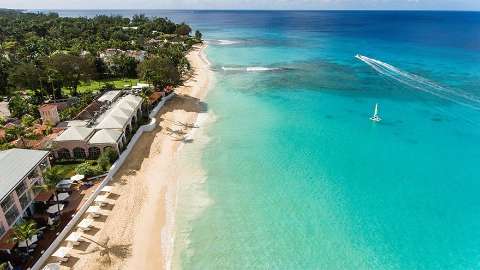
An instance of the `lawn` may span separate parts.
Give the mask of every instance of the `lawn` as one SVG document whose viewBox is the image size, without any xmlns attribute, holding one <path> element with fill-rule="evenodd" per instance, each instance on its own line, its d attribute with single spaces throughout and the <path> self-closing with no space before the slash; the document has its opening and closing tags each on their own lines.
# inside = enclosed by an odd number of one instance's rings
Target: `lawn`
<svg viewBox="0 0 480 270">
<path fill-rule="evenodd" d="M 72 176 L 76 174 L 75 171 L 76 166 L 80 164 L 78 163 L 76 164 L 62 164 L 54 165 L 55 168 L 59 168 L 58 169 L 63 179 L 68 179 Z"/>
<path fill-rule="evenodd" d="M 88 82 L 83 82 L 78 86 L 77 90 L 79 93 L 83 93 L 89 91 L 96 92 L 103 86 L 108 83 L 112 84 L 114 85 L 116 89 L 120 89 L 124 88 L 125 85 L 136 85 L 141 80 L 137 79 L 124 79 L 126 80 L 118 79 L 107 79 L 103 80 L 92 80 Z M 70 90 L 66 88 L 62 89 L 64 95 L 68 95 L 70 94 Z"/>
</svg>

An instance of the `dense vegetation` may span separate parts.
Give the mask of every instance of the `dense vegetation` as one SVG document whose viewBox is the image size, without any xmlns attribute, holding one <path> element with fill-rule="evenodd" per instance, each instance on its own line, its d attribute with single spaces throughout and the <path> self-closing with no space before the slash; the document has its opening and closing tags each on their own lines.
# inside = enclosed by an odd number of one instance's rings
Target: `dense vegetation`
<svg viewBox="0 0 480 270">
<path fill-rule="evenodd" d="M 26 13 L 10 10 L 0 10 L 0 95 L 15 95 L 21 90 L 28 90 L 30 98 L 24 102 L 37 105 L 47 98 L 58 99 L 66 92 L 73 96 L 78 95 L 77 88 L 83 81 L 118 78 L 137 78 L 139 74 L 141 79 L 152 83 L 158 87 L 179 83 L 183 74 L 189 67 L 184 54 L 194 43 L 201 42 L 201 33 L 197 31 L 194 37 L 189 36 L 192 30 L 187 24 L 176 24 L 166 18 L 149 18 L 143 15 L 136 15 L 131 19 L 118 16 L 99 16 L 92 18 L 64 18 L 55 13 L 43 14 Z M 142 63 L 136 58 L 124 53 L 128 50 L 146 52 L 146 60 Z M 124 52 L 104 57 L 99 57 L 108 49 L 118 49 Z"/>
</svg>

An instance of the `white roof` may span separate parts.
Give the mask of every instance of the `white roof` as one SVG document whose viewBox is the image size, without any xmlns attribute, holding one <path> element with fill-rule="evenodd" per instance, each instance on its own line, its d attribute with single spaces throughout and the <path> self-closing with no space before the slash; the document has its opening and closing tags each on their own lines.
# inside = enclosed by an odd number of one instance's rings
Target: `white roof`
<svg viewBox="0 0 480 270">
<path fill-rule="evenodd" d="M 67 125 L 67 127 L 83 127 L 87 126 L 88 122 L 89 121 L 83 120 L 69 120 L 71 121 L 66 121 Z"/>
<path fill-rule="evenodd" d="M 122 131 L 114 129 L 101 129 L 92 136 L 89 141 L 90 144 L 114 144 L 118 141 L 122 134 Z"/>
<path fill-rule="evenodd" d="M 95 129 L 84 127 L 73 126 L 68 128 L 54 140 L 57 141 L 84 141 L 88 139 L 93 132 L 94 130 Z"/>
<path fill-rule="evenodd" d="M 98 101 L 105 102 L 107 101 L 112 102 L 120 95 L 122 91 L 118 91 L 120 90 L 116 91 L 108 91 L 103 94 L 99 99 L 98 97 Z"/>
<path fill-rule="evenodd" d="M 48 155 L 49 151 L 31 150 L 14 148 L 0 152 L 0 199 L 8 195 L 13 188 L 39 163 Z"/>
<path fill-rule="evenodd" d="M 137 110 L 141 105 L 143 101 L 141 97 L 133 95 L 128 95 L 123 97 L 115 103 L 114 103 L 110 109 L 106 112 L 98 119 L 98 123 L 94 129 L 123 129 L 128 122 L 135 114 Z"/>
</svg>

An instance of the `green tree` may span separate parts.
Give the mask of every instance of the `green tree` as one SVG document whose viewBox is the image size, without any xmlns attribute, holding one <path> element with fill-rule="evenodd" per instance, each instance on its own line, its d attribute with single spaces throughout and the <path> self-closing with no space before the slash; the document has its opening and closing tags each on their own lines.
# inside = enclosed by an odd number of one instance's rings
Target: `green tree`
<svg viewBox="0 0 480 270">
<path fill-rule="evenodd" d="M 29 114 L 26 114 L 22 116 L 21 120 L 21 124 L 26 128 L 32 126 L 35 120 L 35 118 Z"/>
<path fill-rule="evenodd" d="M 110 148 L 105 149 L 102 154 L 101 154 L 99 158 L 104 158 L 111 164 L 112 164 L 116 161 L 118 157 L 118 153 L 112 148 L 108 147 Z"/>
<path fill-rule="evenodd" d="M 14 95 L 9 101 L 8 106 L 12 116 L 15 117 L 20 117 L 33 111 L 32 105 L 31 105 L 27 99 L 18 95 Z"/>
<path fill-rule="evenodd" d="M 39 93 L 41 97 L 43 94 L 43 86 L 41 78 L 42 78 L 42 70 L 38 68 L 38 67 L 31 63 L 22 63 L 14 66 L 11 70 L 8 78 L 10 85 L 14 86 L 16 89 L 25 90 L 31 90 Z"/>
<path fill-rule="evenodd" d="M 179 35 L 185 36 L 190 34 L 192 30 L 189 25 L 188 25 L 184 23 L 183 23 L 179 25 L 178 25 L 176 29 L 176 33 Z"/>
<path fill-rule="evenodd" d="M 11 64 L 10 62 L 6 57 L 0 56 L 0 95 L 7 95 L 9 94 L 8 81 L 9 72 L 7 71 L 11 68 Z M 2 50 L 0 50 L 0 53 L 2 53 Z"/>
<path fill-rule="evenodd" d="M 57 184 L 61 181 L 62 181 L 62 175 L 58 167 L 51 167 L 46 169 L 43 173 L 43 183 L 35 186 L 36 189 L 44 191 L 53 193 L 56 201 L 58 202 Z M 58 210 L 59 213 L 60 211 L 60 206 L 61 205 L 57 204 Z"/>
<path fill-rule="evenodd" d="M 103 171 L 107 171 L 109 169 L 110 165 L 110 161 L 107 156 L 102 153 L 97 160 L 98 165 Z"/>
<path fill-rule="evenodd" d="M 180 81 L 180 73 L 175 65 L 171 64 L 166 58 L 160 57 L 154 57 L 146 60 L 139 65 L 139 73 L 141 78 L 146 81 L 152 83 L 155 87 L 162 88 L 168 85 L 177 85 Z"/>
<path fill-rule="evenodd" d="M 13 235 L 12 240 L 16 242 L 26 241 L 27 252 L 28 253 L 30 245 L 29 240 L 38 233 L 38 229 L 36 227 L 36 223 L 32 220 L 30 221 L 25 221 L 13 227 Z"/>
<path fill-rule="evenodd" d="M 200 41 L 201 41 L 202 37 L 202 33 L 198 30 L 196 30 L 195 33 L 195 38 Z"/>
<path fill-rule="evenodd" d="M 78 56 L 65 53 L 56 53 L 50 57 L 47 66 L 56 71 L 59 79 L 70 89 L 72 97 L 77 95 L 77 88 L 81 81 L 87 81 L 94 77 L 95 73 L 95 61 L 92 57 L 88 56 Z"/>
<path fill-rule="evenodd" d="M 17 138 L 20 142 L 21 143 L 21 147 L 25 147 L 25 145 L 24 136 L 26 135 L 26 131 L 23 125 L 13 125 L 8 127 L 7 127 L 5 131 L 6 131 L 6 135 L 9 137 L 13 137 Z"/>
<path fill-rule="evenodd" d="M 115 77 L 128 78 L 133 78 L 137 76 L 137 63 L 135 59 L 135 58 L 127 56 L 123 54 L 120 54 L 113 56 L 110 60 L 109 68 L 111 72 Z"/>
</svg>

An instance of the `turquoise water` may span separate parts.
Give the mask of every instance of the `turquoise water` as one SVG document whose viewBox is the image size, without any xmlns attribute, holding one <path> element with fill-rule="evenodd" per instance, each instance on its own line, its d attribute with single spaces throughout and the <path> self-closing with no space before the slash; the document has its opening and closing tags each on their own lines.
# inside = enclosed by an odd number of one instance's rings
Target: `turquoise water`
<svg viewBox="0 0 480 270">
<path fill-rule="evenodd" d="M 319 18 L 309 25 L 303 14 L 288 14 L 289 19 L 277 26 L 276 13 L 251 13 L 219 18 L 218 27 L 227 24 L 223 29 L 211 28 L 207 35 L 211 42 L 207 52 L 215 68 L 218 82 L 208 97 L 209 108 L 218 118 L 207 132 L 212 141 L 206 146 L 202 162 L 208 176 L 204 188 L 214 203 L 191 223 L 190 244 L 181 257 L 183 269 L 474 269 L 480 266 L 480 202 L 478 128 L 479 36 L 465 29 L 457 44 L 436 43 L 432 28 L 443 29 L 438 36 L 458 35 L 457 28 L 464 24 L 460 15 L 453 16 L 399 15 L 395 24 L 410 23 L 411 27 L 392 37 L 382 31 L 381 23 L 393 28 L 385 18 L 371 18 L 375 26 L 360 20 L 351 20 L 351 27 L 342 29 L 343 19 L 327 18 L 321 13 L 308 13 L 307 17 Z M 358 53 L 385 62 L 407 72 L 429 79 L 435 87 L 408 80 L 409 85 L 381 74 L 353 56 Z M 368 120 L 377 101 L 384 121 L 377 125 Z M 246 73 L 243 68 L 260 66 L 285 70 Z M 448 94 L 440 98 L 424 91 L 441 91 Z M 237 71 L 223 71 L 222 67 L 237 67 Z M 264 22 L 258 16 L 270 16 L 271 22 Z M 473 98 L 465 99 L 459 94 L 472 94 Z M 240 43 L 230 44 L 217 40 L 229 40 Z M 480 16 L 474 15 L 477 28 Z M 470 106 L 461 105 L 465 100 Z"/>
<path fill-rule="evenodd" d="M 478 269 L 480 265 L 480 151 L 479 147 L 480 69 L 480 13 L 454 12 L 303 12 L 217 11 L 145 11 L 146 15 L 166 16 L 191 23 L 203 32 L 210 45 L 207 52 L 215 71 L 217 83 L 207 99 L 210 113 L 217 118 L 206 130 L 210 140 L 203 151 L 202 165 L 208 177 L 200 189 L 206 192 L 213 203 L 192 220 L 184 221 L 190 210 L 183 202 L 196 199 L 192 193 L 179 197 L 179 235 L 188 234 L 189 246 L 179 251 L 182 269 Z M 375 103 L 379 103 L 382 122 L 377 124 L 369 121 Z M 374 68 L 355 58 L 356 53 L 378 60 Z M 72 11 L 62 15 L 89 15 L 93 11 Z M 275 69 L 268 71 L 246 71 L 247 67 L 261 67 Z M 116 11 L 129 17 L 138 11 Z"/>
</svg>

